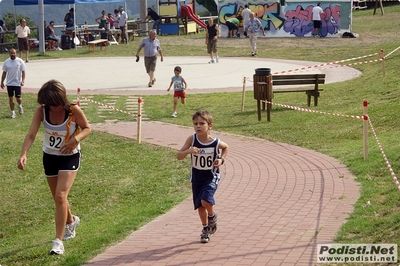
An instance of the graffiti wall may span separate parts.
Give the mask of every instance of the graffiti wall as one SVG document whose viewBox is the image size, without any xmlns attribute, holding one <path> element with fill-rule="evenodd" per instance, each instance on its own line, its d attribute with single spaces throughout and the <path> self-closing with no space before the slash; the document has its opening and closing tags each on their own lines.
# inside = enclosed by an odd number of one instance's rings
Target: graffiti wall
<svg viewBox="0 0 400 266">
<path fill-rule="evenodd" d="M 285 2 L 282 0 L 279 2 L 264 2 L 260 0 L 248 4 L 249 8 L 261 22 L 264 29 L 268 37 L 310 37 L 313 28 L 312 11 L 313 7 L 317 5 L 317 2 Z M 337 37 L 339 30 L 346 30 L 351 29 L 351 2 L 321 2 L 323 11 L 322 25 L 319 33 L 320 37 Z M 226 0 L 218 2 L 219 25 L 221 30 L 221 37 L 226 37 L 228 34 L 228 29 L 225 22 L 230 18 L 239 16 L 244 8 L 245 3 L 240 1 L 234 2 Z M 240 25 L 241 26 L 239 32 L 243 31 L 243 20 Z"/>
</svg>

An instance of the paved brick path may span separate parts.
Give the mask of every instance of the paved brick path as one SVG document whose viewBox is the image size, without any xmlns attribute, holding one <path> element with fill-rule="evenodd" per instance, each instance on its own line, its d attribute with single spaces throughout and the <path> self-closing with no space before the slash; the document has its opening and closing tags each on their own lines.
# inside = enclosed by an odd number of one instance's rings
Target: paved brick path
<svg viewBox="0 0 400 266">
<path fill-rule="evenodd" d="M 358 187 L 349 171 L 335 159 L 316 152 L 290 145 L 217 132 L 211 134 L 220 138 L 230 145 L 230 151 L 222 171 L 223 177 L 216 195 L 216 210 L 219 216 L 218 230 L 209 243 L 203 245 L 199 242 L 201 227 L 197 213 L 193 209 L 190 197 L 167 213 L 157 218 L 131 234 L 124 241 L 110 248 L 90 261 L 87 265 L 250 265 L 315 265 L 317 260 L 316 253 L 316 244 L 331 243 L 339 229 L 353 209 L 353 205 L 359 196 Z M 142 142 L 179 149 L 187 137 L 193 133 L 193 129 L 159 122 L 142 122 Z M 115 124 L 92 125 L 94 130 L 99 130 L 127 137 L 136 138 L 136 123 L 119 123 Z"/>
</svg>

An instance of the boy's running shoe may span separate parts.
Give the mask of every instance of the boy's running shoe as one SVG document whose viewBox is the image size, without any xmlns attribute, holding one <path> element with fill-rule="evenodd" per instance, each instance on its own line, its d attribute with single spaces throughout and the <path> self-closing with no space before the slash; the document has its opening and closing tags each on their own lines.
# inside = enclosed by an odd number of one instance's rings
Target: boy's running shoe
<svg viewBox="0 0 400 266">
<path fill-rule="evenodd" d="M 207 229 L 203 228 L 202 230 L 200 241 L 202 243 L 208 243 L 210 240 L 210 236 Z"/>
</svg>

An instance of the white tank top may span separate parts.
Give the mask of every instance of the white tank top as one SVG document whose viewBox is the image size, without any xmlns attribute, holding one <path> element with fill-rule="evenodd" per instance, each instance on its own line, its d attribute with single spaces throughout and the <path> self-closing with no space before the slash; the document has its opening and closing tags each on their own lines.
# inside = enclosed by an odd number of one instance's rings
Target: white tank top
<svg viewBox="0 0 400 266">
<path fill-rule="evenodd" d="M 63 123 L 59 125 L 55 125 L 51 124 L 47 121 L 46 116 L 45 108 L 43 106 L 43 111 L 44 117 L 43 121 L 44 129 L 43 152 L 54 155 L 67 156 L 80 152 L 80 144 L 75 148 L 71 154 L 62 154 L 59 149 L 64 145 L 67 132 L 67 125 L 68 117 Z M 76 122 L 71 121 L 70 125 L 69 136 L 71 137 L 76 128 Z"/>
</svg>

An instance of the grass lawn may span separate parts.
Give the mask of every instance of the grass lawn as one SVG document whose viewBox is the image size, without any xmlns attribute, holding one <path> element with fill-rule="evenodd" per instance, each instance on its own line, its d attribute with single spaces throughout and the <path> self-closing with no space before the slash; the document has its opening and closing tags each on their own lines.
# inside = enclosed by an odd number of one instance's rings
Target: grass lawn
<svg viewBox="0 0 400 266">
<path fill-rule="evenodd" d="M 24 136 L 29 128 L 31 117 L 27 115 L 14 119 L 8 119 L 9 109 L 6 94 L 2 94 L 0 109 L 0 155 L 1 165 L 0 193 L 2 197 L 0 210 L 0 265 L 81 265 L 144 224 L 164 213 L 190 195 L 189 172 L 189 160 L 176 161 L 176 151 L 143 143 L 139 145 L 133 140 L 94 131 L 83 143 L 83 164 L 68 199 L 72 207 L 88 226 L 79 227 L 79 238 L 72 242 L 65 242 L 66 256 L 47 256 L 54 233 L 54 205 L 43 173 L 41 161 L 41 131 L 28 156 L 28 163 L 26 171 L 19 171 L 16 166 Z M 299 112 L 274 106 L 271 122 L 257 121 L 257 112 L 252 92 L 247 92 L 244 112 L 240 111 L 241 93 L 225 93 L 191 94 L 186 107 L 180 109 L 180 117 L 170 118 L 171 97 L 167 95 L 145 96 L 145 114 L 151 120 L 191 126 L 190 116 L 196 109 L 205 108 L 213 114 L 215 121 L 214 130 L 263 138 L 268 140 L 287 143 L 311 149 L 337 158 L 351 170 L 360 184 L 361 195 L 355 206 L 355 210 L 338 233 L 335 241 L 342 243 L 400 243 L 399 226 L 400 215 L 399 208 L 400 193 L 394 182 L 374 136 L 370 129 L 369 142 L 369 158 L 365 162 L 363 158 L 362 121 L 348 118 Z M 400 93 L 400 49 L 385 59 L 385 75 L 380 62 L 354 65 L 364 74 L 350 81 L 324 85 L 318 106 L 310 108 L 323 112 L 350 115 L 362 115 L 362 100 L 367 99 L 369 103 L 369 113 L 375 133 L 397 177 L 400 173 L 399 113 Z M 357 39 L 316 38 L 259 38 L 259 57 L 327 62 L 357 57 L 384 50 L 386 54 L 400 46 L 399 21 L 400 4 L 385 8 L 385 15 L 372 15 L 372 9 L 353 12 L 353 32 L 360 34 Z M 165 56 L 205 56 L 204 33 L 199 35 L 179 36 L 160 36 Z M 226 56 L 248 56 L 249 48 L 248 39 L 235 40 L 221 39 L 219 43 L 219 54 Z M 48 52 L 44 58 L 32 50 L 30 60 L 49 58 L 88 57 L 87 49 Z M 305 107 L 305 96 L 300 93 L 277 94 L 273 102 Z M 134 45 L 119 45 L 93 56 L 133 56 L 138 46 Z M 98 123 L 116 117 L 111 112 L 103 117 L 98 117 L 96 106 L 84 110 L 91 122 Z M 35 94 L 24 94 L 24 106 L 27 110 L 36 108 Z M 119 96 L 117 108 L 124 109 L 125 96 Z M 119 120 L 130 120 L 128 116 L 118 115 Z M 96 95 L 91 99 L 100 101 L 104 96 Z M 0 60 L 5 60 L 9 55 L 0 53 Z"/>
</svg>

